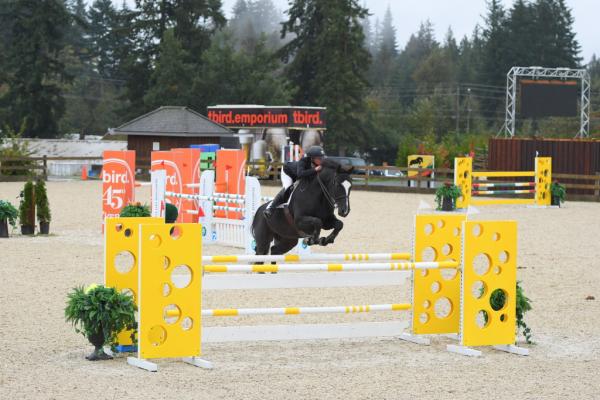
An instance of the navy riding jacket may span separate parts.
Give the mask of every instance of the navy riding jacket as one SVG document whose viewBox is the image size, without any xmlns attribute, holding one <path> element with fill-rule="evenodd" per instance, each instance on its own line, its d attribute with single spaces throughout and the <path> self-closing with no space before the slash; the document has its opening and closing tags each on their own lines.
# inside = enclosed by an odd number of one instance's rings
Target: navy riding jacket
<svg viewBox="0 0 600 400">
<path fill-rule="evenodd" d="M 284 172 L 294 181 L 300 179 L 314 176 L 317 172 L 313 166 L 312 161 L 310 157 L 304 157 L 297 161 L 287 162 L 284 166 Z"/>
</svg>

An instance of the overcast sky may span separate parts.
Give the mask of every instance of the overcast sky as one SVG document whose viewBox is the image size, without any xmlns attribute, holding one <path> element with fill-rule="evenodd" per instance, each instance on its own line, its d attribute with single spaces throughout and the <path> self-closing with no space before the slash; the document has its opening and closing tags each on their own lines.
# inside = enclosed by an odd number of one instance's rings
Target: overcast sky
<svg viewBox="0 0 600 400">
<path fill-rule="evenodd" d="M 453 29 L 456 38 L 460 38 L 466 34 L 470 35 L 477 23 L 482 23 L 482 16 L 485 12 L 485 0 L 362 0 L 374 17 L 382 18 L 389 4 L 391 8 L 394 23 L 397 29 L 397 38 L 400 46 L 404 46 L 410 35 L 418 30 L 420 22 L 428 19 L 433 23 L 438 39 L 442 40 L 449 26 Z M 582 54 L 585 62 L 589 61 L 593 53 L 600 57 L 600 0 L 566 0 L 567 4 L 572 8 L 572 12 L 575 19 L 575 30 L 582 49 Z M 223 0 L 224 6 L 227 16 L 231 15 L 231 10 L 236 0 Z M 287 9 L 288 0 L 273 0 L 277 7 L 283 10 Z M 504 4 L 508 7 L 512 4 L 512 0 L 504 0 Z"/>
</svg>

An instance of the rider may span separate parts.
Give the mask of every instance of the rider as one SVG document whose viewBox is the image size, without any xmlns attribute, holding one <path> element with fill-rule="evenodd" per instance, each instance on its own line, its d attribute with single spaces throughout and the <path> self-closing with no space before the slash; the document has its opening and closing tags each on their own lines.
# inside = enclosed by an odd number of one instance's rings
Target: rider
<svg viewBox="0 0 600 400">
<path fill-rule="evenodd" d="M 317 172 L 321 170 L 321 164 L 325 154 L 323 148 L 319 146 L 311 146 L 303 158 L 298 161 L 287 162 L 283 167 L 282 182 L 284 187 L 275 197 L 266 208 L 264 211 L 264 215 L 268 218 L 271 216 L 274 209 L 284 202 L 286 193 L 288 189 L 295 181 L 299 179 L 311 177 L 317 174 Z"/>
</svg>

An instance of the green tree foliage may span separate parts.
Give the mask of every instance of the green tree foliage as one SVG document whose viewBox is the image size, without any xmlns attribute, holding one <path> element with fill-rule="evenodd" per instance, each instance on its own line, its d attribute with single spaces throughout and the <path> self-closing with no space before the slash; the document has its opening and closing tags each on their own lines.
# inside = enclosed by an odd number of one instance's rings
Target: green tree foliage
<svg viewBox="0 0 600 400">
<path fill-rule="evenodd" d="M 325 106 L 328 110 L 328 122 L 327 145 L 330 149 L 339 151 L 365 149 L 368 135 L 365 129 L 364 118 L 366 105 L 364 99 L 367 83 L 365 79 L 369 64 L 370 56 L 364 45 L 365 38 L 360 21 L 367 16 L 367 10 L 359 5 L 357 0 L 330 1 L 326 0 L 297 0 L 292 2 L 288 11 L 288 20 L 283 23 L 282 35 L 293 34 L 293 39 L 281 49 L 287 63 L 286 74 L 298 90 L 292 101 L 296 104 Z"/>
<path fill-rule="evenodd" d="M 173 30 L 169 29 L 165 33 L 161 43 L 159 57 L 151 77 L 150 87 L 144 98 L 144 102 L 148 109 L 160 107 L 162 105 L 187 106 L 190 104 L 192 92 L 191 87 L 194 71 L 193 65 L 188 62 L 189 56 L 178 39 L 176 38 Z"/>
<path fill-rule="evenodd" d="M 236 50 L 236 43 L 230 33 L 224 32 L 214 38 L 211 48 L 205 52 L 202 61 L 202 67 L 194 79 L 193 91 L 196 95 L 193 105 L 195 109 L 204 110 L 210 104 L 275 104 L 288 105 L 293 92 L 289 84 L 279 72 L 281 65 L 275 54 L 266 48 L 266 39 L 264 35 L 250 51 L 242 50 Z"/>
<path fill-rule="evenodd" d="M 382 86 L 386 85 L 388 80 L 392 78 L 392 72 L 398 53 L 396 35 L 396 30 L 394 26 L 391 11 L 388 5 L 380 30 L 376 39 L 375 48 L 371 70 L 371 83 L 375 86 Z"/>
<path fill-rule="evenodd" d="M 24 135 L 28 137 L 53 137 L 58 135 L 58 121 L 64 112 L 64 99 L 61 92 L 61 84 L 67 77 L 64 64 L 60 61 L 60 54 L 65 44 L 65 35 L 70 25 L 71 17 L 61 0 L 16 0 L 9 2 L 3 2 L 0 14 L 0 24 L 3 34 L 9 40 L 3 41 L 2 74 L 2 82 L 5 86 L 0 93 L 0 105 L 2 109 L 0 125 L 8 125 L 17 131 L 24 122 Z"/>
<path fill-rule="evenodd" d="M 272 0 L 237 0 L 233 8 L 233 15 L 228 24 L 228 28 L 232 34 L 238 48 L 242 48 L 248 50 L 252 50 L 262 40 L 268 49 L 275 50 L 279 48 L 282 42 L 279 34 L 280 26 L 283 16 L 275 6 Z"/>
</svg>

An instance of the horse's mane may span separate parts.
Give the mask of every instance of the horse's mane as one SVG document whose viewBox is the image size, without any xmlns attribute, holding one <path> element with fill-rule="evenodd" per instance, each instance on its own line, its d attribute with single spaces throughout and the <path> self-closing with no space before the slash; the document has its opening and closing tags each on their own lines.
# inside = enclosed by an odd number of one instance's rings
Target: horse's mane
<svg viewBox="0 0 600 400">
<path fill-rule="evenodd" d="M 326 158 L 324 158 L 322 162 L 322 164 L 323 168 L 327 168 L 336 169 L 340 166 L 340 163 L 332 159 Z"/>
</svg>

